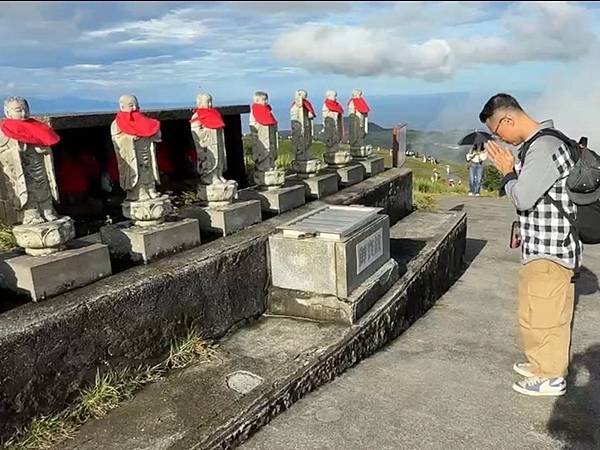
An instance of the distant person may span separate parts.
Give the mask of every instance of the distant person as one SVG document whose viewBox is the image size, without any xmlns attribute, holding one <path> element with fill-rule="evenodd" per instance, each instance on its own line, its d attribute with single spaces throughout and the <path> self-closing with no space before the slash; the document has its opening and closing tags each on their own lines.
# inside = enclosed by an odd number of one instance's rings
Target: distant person
<svg viewBox="0 0 600 450">
<path fill-rule="evenodd" d="M 483 179 L 484 170 L 483 163 L 487 158 L 487 155 L 483 148 L 483 145 L 473 145 L 472 149 L 466 154 L 466 158 L 469 168 L 469 196 L 480 196 Z"/>
<path fill-rule="evenodd" d="M 522 394 L 533 396 L 559 396 L 566 393 L 566 379 L 568 368 L 575 292 L 574 285 L 574 271 L 581 265 L 582 245 L 566 214 L 574 218 L 578 210 L 566 191 L 566 179 L 574 163 L 564 143 L 554 136 L 545 135 L 538 137 L 537 133 L 544 129 L 553 128 L 553 121 L 538 122 L 525 113 L 515 98 L 506 94 L 496 94 L 486 103 L 479 117 L 496 137 L 512 145 L 529 145 L 525 160 L 516 160 L 512 153 L 493 141 L 486 142 L 485 147 L 491 160 L 503 175 L 501 192 L 507 195 L 516 206 L 519 222 L 514 224 L 513 229 L 518 229 L 520 234 L 511 238 L 511 247 L 522 246 L 522 264 L 519 275 L 518 298 L 518 320 L 526 361 L 514 365 L 513 369 L 525 379 L 514 384 L 513 389 Z"/>
</svg>

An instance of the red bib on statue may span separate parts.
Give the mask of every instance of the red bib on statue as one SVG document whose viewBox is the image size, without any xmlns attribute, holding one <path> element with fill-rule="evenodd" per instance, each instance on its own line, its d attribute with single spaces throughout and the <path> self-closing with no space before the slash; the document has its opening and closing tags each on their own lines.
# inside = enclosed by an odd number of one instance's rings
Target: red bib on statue
<svg viewBox="0 0 600 450">
<path fill-rule="evenodd" d="M 365 98 L 352 98 L 349 103 L 351 102 L 353 103 L 356 110 L 357 111 L 362 114 L 366 114 L 370 111 L 369 107 L 364 99 Z"/>
<path fill-rule="evenodd" d="M 196 117 L 191 120 L 193 121 L 198 121 L 203 127 L 211 129 L 217 129 L 224 128 L 225 124 L 220 113 L 217 109 L 213 108 L 197 108 L 196 111 Z"/>
<path fill-rule="evenodd" d="M 119 129 L 126 134 L 138 137 L 152 137 L 160 131 L 160 123 L 158 120 L 150 118 L 138 111 L 128 112 L 119 111 L 116 116 L 116 122 Z"/>
<path fill-rule="evenodd" d="M 340 103 L 336 101 L 328 99 L 325 99 L 324 105 L 331 111 L 336 112 L 340 114 L 344 114 L 344 110 Z"/>
<path fill-rule="evenodd" d="M 263 105 L 254 103 L 256 104 L 252 104 L 252 113 L 254 117 L 258 123 L 264 126 L 269 126 L 278 124 L 275 118 L 272 113 L 272 109 L 270 105 Z"/>
<path fill-rule="evenodd" d="M 0 122 L 0 130 L 8 137 L 24 143 L 38 146 L 47 147 L 57 144 L 61 139 L 56 132 L 46 124 L 34 119 L 28 119 L 24 120 L 12 119 L 7 118 Z"/>
</svg>

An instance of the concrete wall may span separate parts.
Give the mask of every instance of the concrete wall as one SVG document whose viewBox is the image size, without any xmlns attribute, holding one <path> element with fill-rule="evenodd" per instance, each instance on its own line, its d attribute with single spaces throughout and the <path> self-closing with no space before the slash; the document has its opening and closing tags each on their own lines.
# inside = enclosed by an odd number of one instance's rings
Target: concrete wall
<svg viewBox="0 0 600 450">
<path fill-rule="evenodd" d="M 207 338 L 218 338 L 233 328 L 258 317 L 265 311 L 269 280 L 267 258 L 267 239 L 277 226 L 321 206 L 323 202 L 315 201 L 289 213 L 265 221 L 239 233 L 144 266 L 135 267 L 88 286 L 37 304 L 30 303 L 0 315 L 0 438 L 7 437 L 34 415 L 60 409 L 70 401 L 81 387 L 92 381 L 98 367 L 134 366 L 155 361 L 166 354 L 171 339 L 184 331 L 186 322 L 191 322 Z M 343 204 L 354 203 L 385 207 L 393 223 L 411 211 L 408 207 L 412 174 L 406 170 L 395 169 L 327 198 L 328 203 Z"/>
</svg>

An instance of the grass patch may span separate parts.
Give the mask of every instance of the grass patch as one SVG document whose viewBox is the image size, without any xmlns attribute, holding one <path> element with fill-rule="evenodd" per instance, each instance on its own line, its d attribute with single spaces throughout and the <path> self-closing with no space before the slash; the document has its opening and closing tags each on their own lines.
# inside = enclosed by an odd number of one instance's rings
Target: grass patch
<svg viewBox="0 0 600 450">
<path fill-rule="evenodd" d="M 58 414 L 38 417 L 33 419 L 28 426 L 18 432 L 7 442 L 1 447 L 7 450 L 45 450 L 65 440 L 73 437 L 79 427 L 89 420 L 102 417 L 121 404 L 121 402 L 130 398 L 145 385 L 163 378 L 169 369 L 182 369 L 194 363 L 209 361 L 216 353 L 215 347 L 207 342 L 193 329 L 189 329 L 186 336 L 181 339 L 172 341 L 169 354 L 164 361 L 154 366 L 141 366 L 136 369 L 109 370 L 102 374 L 98 370 L 93 385 L 81 390 L 77 399 L 72 405 Z"/>
<path fill-rule="evenodd" d="M 416 210 L 423 211 L 434 211 L 437 207 L 437 200 L 434 195 L 415 191 L 413 194 L 413 205 Z"/>
<path fill-rule="evenodd" d="M 10 250 L 17 247 L 17 244 L 13 233 L 12 232 L 12 227 L 9 226 L 2 223 L 0 223 L 0 250 Z"/>
<path fill-rule="evenodd" d="M 179 197 L 179 201 L 182 206 L 186 206 L 200 202 L 201 200 L 200 196 L 199 196 L 198 192 L 191 190 L 186 190 L 181 193 Z"/>
</svg>

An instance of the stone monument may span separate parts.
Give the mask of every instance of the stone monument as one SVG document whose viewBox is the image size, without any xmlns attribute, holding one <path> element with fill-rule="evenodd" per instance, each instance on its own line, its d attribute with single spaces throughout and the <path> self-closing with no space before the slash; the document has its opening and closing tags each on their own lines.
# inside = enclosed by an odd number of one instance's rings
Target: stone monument
<svg viewBox="0 0 600 450">
<path fill-rule="evenodd" d="M 280 232 L 269 236 L 269 249 L 272 286 L 269 298 L 269 312 L 273 314 L 303 317 L 316 320 L 355 323 L 399 278 L 399 268 L 397 262 L 390 258 L 389 220 L 387 215 L 379 214 L 382 209 L 360 206 L 324 206 L 279 227 Z"/>
<path fill-rule="evenodd" d="M 295 155 L 294 168 L 297 173 L 298 181 L 304 183 L 307 189 L 307 194 L 309 198 L 320 198 L 328 195 L 337 192 L 338 188 L 337 177 L 333 174 L 318 174 L 327 166 L 319 159 L 315 158 L 311 158 L 310 149 L 313 141 L 315 112 L 311 103 L 308 99 L 308 94 L 306 90 L 302 89 L 296 91 L 294 99 L 290 109 L 291 125 L 291 136 L 292 146 Z"/>
<path fill-rule="evenodd" d="M 277 121 L 268 102 L 268 93 L 260 91 L 254 93 L 254 99 L 251 109 L 249 122 L 252 139 L 252 153 L 255 166 L 254 171 L 254 179 L 257 189 L 248 189 L 240 192 L 240 199 L 257 199 L 261 200 L 262 211 L 279 214 L 305 204 L 305 187 L 298 185 L 286 185 L 285 171 L 276 167 L 276 162 L 278 155 L 278 142 Z"/>
<path fill-rule="evenodd" d="M 326 148 L 324 156 L 325 163 L 332 167 L 330 170 L 336 173 L 342 186 L 348 186 L 362 181 L 364 174 L 364 170 L 362 166 L 358 164 L 352 164 L 352 158 L 349 148 L 344 147 L 342 141 L 344 134 L 344 126 L 343 119 L 344 109 L 337 100 L 337 92 L 333 90 L 327 91 L 323 106 L 323 131 Z"/>
<path fill-rule="evenodd" d="M 183 217 L 190 217 L 198 219 L 202 230 L 228 235 L 261 221 L 261 203 L 257 200 L 250 200 L 243 202 L 234 201 L 237 197 L 237 182 L 226 179 L 223 174 L 227 169 L 227 159 L 224 132 L 225 124 L 219 111 L 213 107 L 211 94 L 202 93 L 197 96 L 196 102 L 197 107 L 190 121 L 191 130 L 196 152 L 196 170 L 200 180 L 198 192 L 204 206 L 200 207 L 193 205 L 180 208 L 179 215 Z"/>
<path fill-rule="evenodd" d="M 59 200 L 51 147 L 59 142 L 60 138 L 49 126 L 30 117 L 28 101 L 21 97 L 9 97 L 4 103 L 5 118 L 0 124 L 0 176 L 13 206 L 21 218 L 23 223 L 14 227 L 13 231 L 17 244 L 24 249 L 25 255 L 5 254 L 0 259 L 0 285 L 15 291 L 24 291 L 37 300 L 88 284 L 111 273 L 111 267 L 106 246 L 97 244 L 85 245 L 79 241 L 71 241 L 75 236 L 73 220 L 67 216 L 59 217 L 52 202 Z"/>
<path fill-rule="evenodd" d="M 172 212 L 170 199 L 156 190 L 156 184 L 160 182 L 156 153 L 156 143 L 161 141 L 160 122 L 145 115 L 140 110 L 137 98 L 132 95 L 124 95 L 119 98 L 119 110 L 110 128 L 112 141 L 116 157 L 121 188 L 126 192 L 126 198 L 122 205 L 123 215 L 131 221 L 103 227 L 101 230 L 102 240 L 108 244 L 113 255 L 118 258 L 146 262 L 161 255 L 170 253 L 200 244 L 200 238 L 197 220 L 192 219 L 170 222 L 165 222 L 167 215 Z"/>
<path fill-rule="evenodd" d="M 384 157 L 373 156 L 373 147 L 366 144 L 366 139 L 368 132 L 368 125 L 369 121 L 368 116 L 370 109 L 365 100 L 360 89 L 353 90 L 351 98 L 348 103 L 349 144 L 351 153 L 354 159 L 363 165 L 367 176 L 372 176 L 384 171 Z"/>
</svg>

